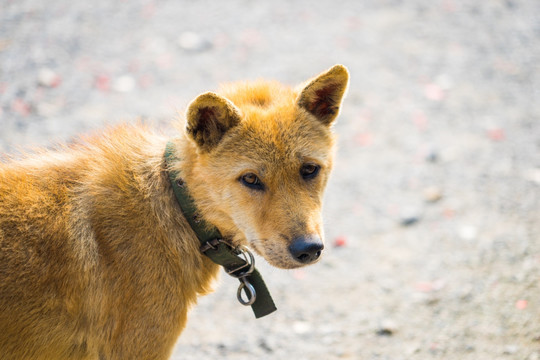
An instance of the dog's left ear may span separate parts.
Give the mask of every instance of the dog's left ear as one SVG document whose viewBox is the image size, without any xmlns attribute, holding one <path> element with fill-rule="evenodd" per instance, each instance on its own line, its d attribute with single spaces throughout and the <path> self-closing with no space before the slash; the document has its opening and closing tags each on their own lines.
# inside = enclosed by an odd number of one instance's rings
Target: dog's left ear
<svg viewBox="0 0 540 360">
<path fill-rule="evenodd" d="M 331 125 L 338 115 L 342 99 L 347 89 L 349 74 L 347 69 L 342 65 L 335 65 L 327 71 L 321 74 L 311 81 L 301 91 L 297 101 L 298 106 L 306 110 L 326 125 Z"/>
<path fill-rule="evenodd" d="M 240 110 L 229 100 L 217 94 L 211 92 L 207 92 L 200 95 L 190 103 L 186 114 L 187 122 L 187 132 L 199 147 L 202 151 L 209 151 L 217 145 L 228 130 L 240 123 L 241 119 Z"/>
</svg>

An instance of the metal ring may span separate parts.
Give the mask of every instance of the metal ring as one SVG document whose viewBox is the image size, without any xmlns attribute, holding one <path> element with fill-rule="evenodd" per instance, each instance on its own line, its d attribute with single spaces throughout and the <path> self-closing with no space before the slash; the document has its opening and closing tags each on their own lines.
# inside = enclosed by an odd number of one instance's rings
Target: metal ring
<svg viewBox="0 0 540 360">
<path fill-rule="evenodd" d="M 240 278 L 241 282 L 238 289 L 237 294 L 237 298 L 240 303 L 245 306 L 247 306 L 251 305 L 255 302 L 256 298 L 256 293 L 255 289 L 251 283 L 244 278 Z M 246 302 L 242 297 L 242 289 L 245 289 L 246 295 L 249 298 Z"/>
<path fill-rule="evenodd" d="M 253 255 L 245 246 L 240 246 L 235 249 L 237 251 L 237 255 L 243 257 L 245 264 L 239 266 L 233 269 L 227 270 L 227 272 L 230 276 L 238 278 L 242 278 L 254 272 L 255 266 L 255 260 Z M 243 271 L 238 274 L 234 274 L 238 271 L 244 269 L 247 268 L 247 270 Z"/>
</svg>

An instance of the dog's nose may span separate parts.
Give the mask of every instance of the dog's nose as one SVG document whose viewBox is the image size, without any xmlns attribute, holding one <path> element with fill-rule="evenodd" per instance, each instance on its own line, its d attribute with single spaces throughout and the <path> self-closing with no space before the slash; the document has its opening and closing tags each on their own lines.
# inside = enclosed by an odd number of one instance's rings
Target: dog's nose
<svg viewBox="0 0 540 360">
<path fill-rule="evenodd" d="M 317 260 L 320 256 L 324 247 L 322 241 L 318 235 L 308 235 L 295 238 L 290 245 L 289 250 L 293 257 L 298 261 L 304 264 L 308 264 L 313 262 Z"/>
</svg>

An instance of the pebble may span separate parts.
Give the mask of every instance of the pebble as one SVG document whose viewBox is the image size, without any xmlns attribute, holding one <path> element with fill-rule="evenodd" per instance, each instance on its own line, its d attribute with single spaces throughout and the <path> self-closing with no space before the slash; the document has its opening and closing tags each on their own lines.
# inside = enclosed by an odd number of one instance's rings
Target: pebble
<svg viewBox="0 0 540 360">
<path fill-rule="evenodd" d="M 95 77 L 94 86 L 95 88 L 101 91 L 109 91 L 111 82 L 110 79 L 107 75 L 101 74 L 102 75 L 98 75 Z"/>
<path fill-rule="evenodd" d="M 178 41 L 178 45 L 184 50 L 188 51 L 199 52 L 207 50 L 211 47 L 211 43 L 207 40 L 202 37 L 202 36 L 195 32 L 187 31 L 189 32 L 184 32 L 179 36 Z"/>
<path fill-rule="evenodd" d="M 27 102 L 20 98 L 17 98 L 12 101 L 11 106 L 12 111 L 20 115 L 21 116 L 27 116 L 31 113 L 32 109 L 31 105 Z"/>
<path fill-rule="evenodd" d="M 439 153 L 436 150 L 430 149 L 427 153 L 425 157 L 425 160 L 430 163 L 436 163 L 439 161 L 440 157 Z"/>
<path fill-rule="evenodd" d="M 416 290 L 421 292 L 428 293 L 434 292 L 443 289 L 446 285 L 446 281 L 442 279 L 440 279 L 430 282 L 417 282 L 414 286 Z"/>
<path fill-rule="evenodd" d="M 429 84 L 425 85 L 424 92 L 426 98 L 432 101 L 442 101 L 445 97 L 445 92 L 439 85 L 432 83 Z"/>
<path fill-rule="evenodd" d="M 421 350 L 421 346 L 417 344 L 412 344 L 408 346 L 407 346 L 405 350 L 405 354 L 408 355 L 413 355 L 417 353 Z"/>
<path fill-rule="evenodd" d="M 397 325 L 393 320 L 389 319 L 384 319 L 375 333 L 379 336 L 390 336 L 394 335 L 397 330 Z"/>
<path fill-rule="evenodd" d="M 297 321 L 293 323 L 292 326 L 293 331 L 297 334 L 305 334 L 311 331 L 312 330 L 312 326 L 307 322 L 303 321 Z"/>
<path fill-rule="evenodd" d="M 419 222 L 421 218 L 421 216 L 420 211 L 414 208 L 409 208 L 405 209 L 401 212 L 400 223 L 403 226 L 410 226 L 415 224 Z"/>
<path fill-rule="evenodd" d="M 38 84 L 45 87 L 53 88 L 59 86 L 61 82 L 61 77 L 55 72 L 52 69 L 48 68 L 41 68 L 38 73 Z"/>
<path fill-rule="evenodd" d="M 118 77 L 114 82 L 112 87 L 115 91 L 123 93 L 132 92 L 136 85 L 136 83 L 135 79 L 132 76 L 128 75 L 125 75 Z"/>
<path fill-rule="evenodd" d="M 442 191 L 439 187 L 433 186 L 425 189 L 424 190 L 424 199 L 425 201 L 430 203 L 434 203 L 438 201 L 442 198 Z"/>
<path fill-rule="evenodd" d="M 458 235 L 461 239 L 471 241 L 469 240 L 473 240 L 477 237 L 478 233 L 477 227 L 467 225 L 460 227 L 458 230 Z"/>
<path fill-rule="evenodd" d="M 341 236 L 336 237 L 334 241 L 334 247 L 343 247 L 347 245 L 347 240 L 345 236 L 341 235 Z"/>
<path fill-rule="evenodd" d="M 487 131 L 487 135 L 489 138 L 490 139 L 497 142 L 505 140 L 506 137 L 505 134 L 504 130 L 500 128 L 492 128 Z"/>
<path fill-rule="evenodd" d="M 516 309 L 521 310 L 522 310 L 526 309 L 528 305 L 528 301 L 526 300 L 521 299 L 517 301 L 515 305 Z"/>
<path fill-rule="evenodd" d="M 518 346 L 514 345 L 507 345 L 504 349 L 503 354 L 508 355 L 512 355 L 518 352 L 519 349 Z"/>
<path fill-rule="evenodd" d="M 535 183 L 538 185 L 540 185 L 540 168 L 530 168 L 523 173 L 523 177 L 527 180 Z"/>
<path fill-rule="evenodd" d="M 259 340 L 259 344 L 258 342 L 259 347 L 267 353 L 273 353 L 273 347 L 268 343 L 268 339 L 262 338 L 260 339 Z"/>
</svg>

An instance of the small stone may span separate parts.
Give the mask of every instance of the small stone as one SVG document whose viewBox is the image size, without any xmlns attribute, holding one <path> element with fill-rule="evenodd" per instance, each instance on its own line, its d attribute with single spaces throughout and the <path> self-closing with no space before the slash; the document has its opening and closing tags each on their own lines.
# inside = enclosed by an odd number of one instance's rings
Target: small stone
<svg viewBox="0 0 540 360">
<path fill-rule="evenodd" d="M 381 322 L 381 324 L 376 332 L 377 336 L 392 336 L 397 330 L 397 326 L 395 322 L 390 319 L 386 319 Z"/>
<path fill-rule="evenodd" d="M 413 355 L 417 353 L 421 350 L 421 348 L 420 346 L 416 344 L 413 344 L 406 347 L 405 352 L 406 355 Z"/>
<path fill-rule="evenodd" d="M 262 338 L 260 339 L 259 340 L 259 347 L 267 353 L 273 353 L 273 347 L 269 345 L 267 339 L 263 338 Z"/>
<path fill-rule="evenodd" d="M 441 189 L 435 186 L 434 186 L 424 189 L 424 199 L 426 202 L 433 203 L 439 201 L 442 197 L 442 193 Z"/>
<path fill-rule="evenodd" d="M 347 245 L 347 240 L 345 236 L 342 235 L 337 237 L 336 238 L 334 241 L 334 247 L 343 247 Z"/>
<path fill-rule="evenodd" d="M 110 82 L 111 84 L 110 78 L 106 75 L 102 74 L 97 76 L 96 77 L 94 81 L 94 87 L 99 90 L 102 91 L 109 91 L 110 89 Z"/>
<path fill-rule="evenodd" d="M 382 329 L 377 330 L 376 334 L 379 336 L 392 336 L 393 334 L 393 332 L 389 329 L 382 328 Z"/>
<path fill-rule="evenodd" d="M 467 225 L 466 226 L 462 226 L 458 231 L 458 235 L 461 239 L 470 241 L 473 240 L 477 237 L 478 231 L 476 227 Z"/>
<path fill-rule="evenodd" d="M 211 47 L 211 43 L 205 39 L 197 33 L 188 31 L 181 34 L 178 39 L 178 43 L 181 48 L 187 51 L 191 51 L 198 52 L 207 50 Z"/>
<path fill-rule="evenodd" d="M 312 327 L 311 326 L 308 322 L 302 321 L 297 321 L 293 323 L 292 326 L 293 331 L 297 334 L 305 334 L 311 331 Z"/>
<path fill-rule="evenodd" d="M 511 344 L 513 345 L 507 345 L 504 349 L 503 354 L 508 355 L 512 355 L 518 352 L 519 349 L 518 346 Z"/>
<path fill-rule="evenodd" d="M 440 157 L 437 151 L 432 149 L 430 150 L 429 150 L 425 157 L 425 160 L 428 162 L 432 163 L 436 163 L 439 161 Z"/>
<path fill-rule="evenodd" d="M 17 98 L 12 101 L 11 106 L 12 111 L 22 116 L 28 116 L 32 111 L 32 106 L 27 102 L 21 98 Z"/>
<path fill-rule="evenodd" d="M 415 283 L 414 288 L 418 291 L 425 293 L 429 293 L 438 291 L 442 289 L 446 286 L 446 281 L 442 279 L 440 279 L 433 281 L 429 282 L 423 281 Z"/>
<path fill-rule="evenodd" d="M 415 224 L 420 221 L 421 216 L 420 213 L 417 209 L 411 208 L 407 208 L 402 211 L 401 215 L 400 224 L 403 226 L 410 226 Z"/>
<path fill-rule="evenodd" d="M 424 93 L 427 99 L 434 101 L 442 101 L 445 97 L 445 93 L 443 89 L 438 85 L 434 83 L 432 83 L 425 85 L 424 92 Z"/>
<path fill-rule="evenodd" d="M 490 139 L 494 141 L 502 141 L 506 138 L 504 130 L 500 128 L 492 128 L 487 131 L 487 134 Z"/>
<path fill-rule="evenodd" d="M 124 93 L 131 92 L 135 88 L 136 82 L 134 78 L 132 76 L 128 75 L 123 75 L 116 79 L 113 84 L 113 89 L 118 92 Z"/>
<path fill-rule="evenodd" d="M 61 84 L 61 77 L 55 72 L 52 69 L 48 68 L 43 68 L 39 70 L 38 77 L 38 84 L 42 86 L 51 88 L 56 87 Z"/>
<path fill-rule="evenodd" d="M 527 170 L 523 173 L 523 177 L 527 180 L 535 183 L 539 185 L 540 185 L 540 168 L 532 168 Z"/>
<path fill-rule="evenodd" d="M 521 299 L 517 301 L 515 305 L 516 309 L 521 310 L 522 310 L 526 309 L 528 305 L 528 301 L 523 299 Z"/>
</svg>

